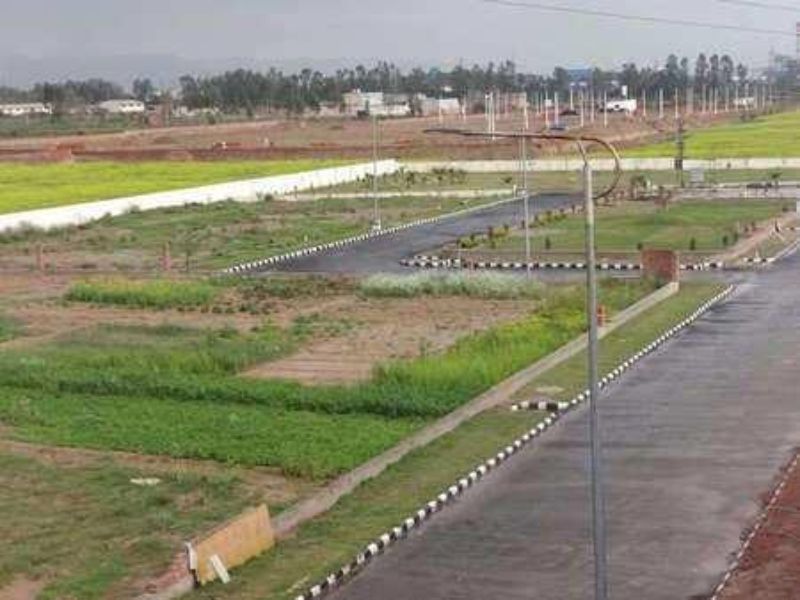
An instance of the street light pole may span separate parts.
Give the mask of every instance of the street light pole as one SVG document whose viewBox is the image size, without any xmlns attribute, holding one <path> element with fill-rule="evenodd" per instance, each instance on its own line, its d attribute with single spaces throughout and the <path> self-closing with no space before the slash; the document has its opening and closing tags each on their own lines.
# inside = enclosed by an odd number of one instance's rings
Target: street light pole
<svg viewBox="0 0 800 600">
<path fill-rule="evenodd" d="M 373 219 L 373 229 L 377 230 L 381 230 L 381 221 L 378 196 L 378 134 L 377 115 L 373 115 L 373 177 L 372 186 L 374 210 Z"/>
<path fill-rule="evenodd" d="M 588 341 L 588 373 L 590 396 L 590 450 L 593 542 L 595 574 L 595 600 L 606 600 L 608 592 L 607 579 L 607 557 L 605 519 L 604 482 L 602 460 L 602 445 L 598 409 L 599 390 L 597 356 L 598 333 L 594 203 L 593 193 L 592 170 L 589 160 L 585 160 L 584 173 L 586 266 L 587 274 L 587 315 L 589 324 Z"/>
</svg>

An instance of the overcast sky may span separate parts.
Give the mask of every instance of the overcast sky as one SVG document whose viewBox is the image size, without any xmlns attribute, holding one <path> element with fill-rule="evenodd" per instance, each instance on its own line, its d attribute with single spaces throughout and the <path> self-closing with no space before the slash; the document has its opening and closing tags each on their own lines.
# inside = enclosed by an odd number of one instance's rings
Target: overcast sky
<svg viewBox="0 0 800 600">
<path fill-rule="evenodd" d="M 111 0 L 13 0 L 4 4 L 0 24 L 0 72 L 0 81 L 19 78 L 20 73 L 8 74 L 13 67 L 19 70 L 20 57 L 33 58 L 44 74 L 60 68 L 64 75 L 83 75 L 82 69 L 111 68 L 118 60 L 130 69 L 158 69 L 158 56 L 182 59 L 183 68 L 221 65 L 221 59 L 242 59 L 258 65 L 317 62 L 327 71 L 334 64 L 387 58 L 405 66 L 415 63 L 443 65 L 512 58 L 524 68 L 548 72 L 557 64 L 573 68 L 586 65 L 614 66 L 630 60 L 650 65 L 672 52 L 694 56 L 700 51 L 725 52 L 756 66 L 766 64 L 770 49 L 789 54 L 795 50 L 793 38 L 625 22 L 594 17 L 559 14 L 494 5 L 478 0 L 143 0 L 122 3 Z M 540 2 L 792 31 L 799 14 L 732 5 L 716 0 L 541 0 Z M 148 61 L 131 65 L 131 57 L 150 55 Z M 150 73 L 157 78 L 165 73 Z"/>
</svg>

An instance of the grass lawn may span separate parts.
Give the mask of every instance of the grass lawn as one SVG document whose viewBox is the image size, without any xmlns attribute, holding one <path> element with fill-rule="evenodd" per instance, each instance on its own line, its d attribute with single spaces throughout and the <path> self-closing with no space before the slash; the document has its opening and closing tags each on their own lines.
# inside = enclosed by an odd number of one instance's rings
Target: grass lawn
<svg viewBox="0 0 800 600">
<path fill-rule="evenodd" d="M 176 269 L 216 269 L 362 233 L 369 230 L 373 216 L 373 203 L 368 198 L 306 202 L 263 201 L 252 203 L 228 201 L 208 205 L 171 208 L 131 213 L 114 218 L 102 219 L 88 225 L 51 232 L 29 231 L 0 235 L 0 253 L 28 256 L 33 243 L 42 242 L 49 252 L 58 254 L 62 262 L 74 254 L 77 268 L 92 268 L 110 263 L 112 268 L 127 269 L 157 268 L 165 244 L 169 242 Z M 387 227 L 426 217 L 439 215 L 496 200 L 491 198 L 463 201 L 455 199 L 394 198 L 381 201 L 382 220 Z"/>
<path fill-rule="evenodd" d="M 0 554 L 0 589 L 20 577 L 44 582 L 44 590 L 36 597 L 42 600 L 77 598 L 84 600 L 132 597 L 134 583 L 164 568 L 184 540 L 236 513 L 256 499 L 251 491 L 246 491 L 235 477 L 186 473 L 159 474 L 162 483 L 153 487 L 132 485 L 131 478 L 153 476 L 153 471 L 120 466 L 108 461 L 71 464 L 57 464 L 42 458 L 18 455 L 0 448 L 0 510 L 4 516 L 0 523 L 3 550 Z"/>
<path fill-rule="evenodd" d="M 637 252 L 639 247 L 681 251 L 718 252 L 737 240 L 737 225 L 742 226 L 779 216 L 789 201 L 688 201 L 671 204 L 665 211 L 650 202 L 630 202 L 610 207 L 601 207 L 597 213 L 597 247 L 599 252 Z M 581 214 L 547 222 L 543 221 L 534 227 L 533 245 L 535 250 L 547 250 L 570 253 L 584 251 L 584 220 Z M 524 239 L 522 232 L 517 231 L 512 235 L 495 240 L 495 247 L 500 250 L 523 251 Z M 491 244 L 483 238 L 483 248 Z"/>
<path fill-rule="evenodd" d="M 694 130 L 688 133 L 686 139 L 686 157 L 692 159 L 735 158 L 769 157 L 782 158 L 800 156 L 800 138 L 797 134 L 800 123 L 800 110 L 766 116 L 761 116 L 752 121 L 741 122 Z M 671 157 L 675 155 L 675 143 L 671 141 L 623 151 L 624 157 Z"/>
<path fill-rule="evenodd" d="M 289 600 L 351 560 L 365 545 L 409 515 L 453 482 L 531 427 L 543 415 L 529 412 L 512 413 L 505 408 L 484 414 L 466 423 L 450 434 L 411 454 L 373 480 L 366 482 L 327 513 L 302 526 L 294 537 L 282 543 L 269 553 L 235 572 L 232 583 L 226 586 L 216 585 L 195 591 L 195 596 L 201 598 L 254 600 L 263 598 Z M 720 289 L 715 284 L 686 284 L 678 294 L 600 342 L 601 364 L 606 368 L 616 365 L 623 356 L 630 355 L 668 326 L 674 324 Z M 539 381 L 560 384 L 565 388 L 582 389 L 585 385 L 585 371 L 575 368 L 571 370 L 556 369 L 544 375 Z M 585 358 L 577 358 L 569 363 L 585 365 Z"/>
<path fill-rule="evenodd" d="M 702 303 L 722 290 L 724 286 L 720 284 L 700 282 L 683 282 L 681 286 L 680 292 L 654 309 L 638 317 L 602 340 L 599 356 L 599 371 L 602 376 L 617 366 L 624 360 L 657 337 L 684 317 L 692 312 Z M 556 400 L 569 400 L 586 388 L 586 353 L 582 352 L 569 360 L 546 372 L 517 394 L 516 400 L 530 400 L 535 394 L 537 389 L 545 390 L 549 396 Z"/>
<path fill-rule="evenodd" d="M 180 162 L 169 161 L 132 163 L 92 162 L 65 164 L 30 164 L 0 163 L 0 214 L 94 201 L 244 179 L 286 174 L 341 165 L 342 161 L 295 160 L 262 162 L 258 161 Z"/>
</svg>

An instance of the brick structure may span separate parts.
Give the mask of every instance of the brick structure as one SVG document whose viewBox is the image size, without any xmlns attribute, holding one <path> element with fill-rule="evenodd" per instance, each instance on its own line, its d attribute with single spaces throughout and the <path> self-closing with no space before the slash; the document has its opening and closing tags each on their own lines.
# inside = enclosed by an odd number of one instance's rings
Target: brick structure
<svg viewBox="0 0 800 600">
<path fill-rule="evenodd" d="M 666 282 L 679 281 L 680 269 L 680 265 L 677 253 L 669 250 L 644 250 L 642 253 L 643 276 L 656 278 Z"/>
</svg>

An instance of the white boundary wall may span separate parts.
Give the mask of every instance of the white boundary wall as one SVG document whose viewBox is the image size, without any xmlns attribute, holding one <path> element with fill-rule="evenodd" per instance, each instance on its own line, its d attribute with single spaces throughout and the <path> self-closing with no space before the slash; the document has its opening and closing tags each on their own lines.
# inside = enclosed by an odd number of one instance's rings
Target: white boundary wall
<svg viewBox="0 0 800 600">
<path fill-rule="evenodd" d="M 250 180 L 245 180 L 136 196 L 0 215 L 0 232 L 30 226 L 46 229 L 81 224 L 107 216 L 117 216 L 132 210 L 147 210 L 191 204 L 207 204 L 231 199 L 246 202 L 257 201 L 260 196 L 290 194 L 354 181 L 373 173 L 373 162 L 355 165 L 337 167 Z M 379 175 L 392 174 L 400 168 L 400 164 L 394 160 L 378 161 L 377 170 Z"/>
<path fill-rule="evenodd" d="M 748 170 L 771 169 L 800 169 L 800 157 L 792 158 L 724 158 L 708 160 L 684 160 L 684 170 L 700 169 L 711 170 Z M 496 160 L 492 161 L 415 162 L 407 162 L 402 165 L 407 170 L 417 172 L 429 172 L 435 169 L 448 168 L 457 169 L 472 173 L 515 172 L 520 171 L 520 162 L 516 160 Z M 561 158 L 557 159 L 540 159 L 528 161 L 528 169 L 533 172 L 562 171 L 580 171 L 583 167 L 583 160 L 575 158 Z M 670 171 L 674 169 L 674 158 L 628 158 L 621 161 L 623 170 L 628 171 L 648 170 L 659 171 Z M 615 167 L 612 159 L 594 159 L 590 162 L 596 171 L 611 171 Z"/>
</svg>

